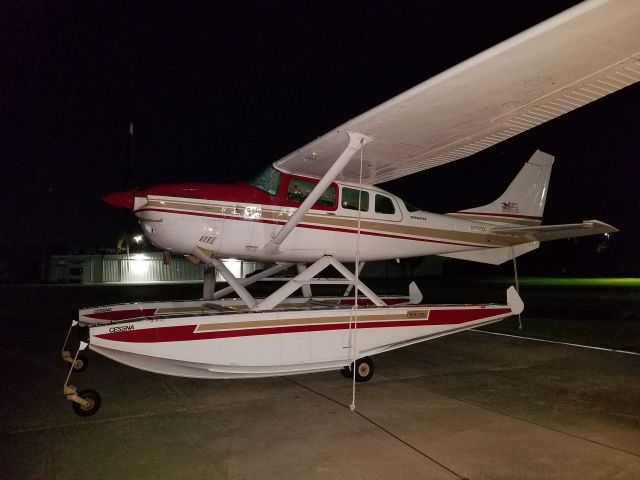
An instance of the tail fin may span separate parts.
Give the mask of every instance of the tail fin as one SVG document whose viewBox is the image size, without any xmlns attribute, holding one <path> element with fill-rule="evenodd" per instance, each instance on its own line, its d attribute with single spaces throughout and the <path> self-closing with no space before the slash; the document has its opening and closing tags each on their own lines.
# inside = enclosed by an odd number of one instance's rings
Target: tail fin
<svg viewBox="0 0 640 480">
<path fill-rule="evenodd" d="M 504 226 L 530 226 L 539 225 L 542 219 L 554 157 L 541 151 L 537 150 L 523 167 L 502 195 L 493 202 L 488 205 L 448 214 L 461 218 Z"/>
</svg>

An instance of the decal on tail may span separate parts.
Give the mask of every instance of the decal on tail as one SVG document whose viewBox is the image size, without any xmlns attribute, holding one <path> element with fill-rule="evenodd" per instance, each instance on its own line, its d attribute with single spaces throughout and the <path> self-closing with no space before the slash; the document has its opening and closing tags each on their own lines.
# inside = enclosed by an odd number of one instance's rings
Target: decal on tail
<svg viewBox="0 0 640 480">
<path fill-rule="evenodd" d="M 503 226 L 535 226 L 541 223 L 547 195 L 550 176 L 554 157 L 541 151 L 537 150 L 523 167 L 502 195 L 493 202 L 483 206 L 448 214 L 461 218 Z"/>
</svg>

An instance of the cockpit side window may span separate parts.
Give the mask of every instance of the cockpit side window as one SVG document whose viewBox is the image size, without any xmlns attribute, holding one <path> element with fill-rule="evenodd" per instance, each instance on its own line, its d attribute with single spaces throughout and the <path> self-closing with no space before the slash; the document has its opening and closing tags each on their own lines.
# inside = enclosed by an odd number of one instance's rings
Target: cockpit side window
<svg viewBox="0 0 640 480">
<path fill-rule="evenodd" d="M 375 196 L 375 212 L 383 214 L 395 214 L 395 208 L 392 201 L 389 197 L 383 195 L 377 194 Z"/>
<path fill-rule="evenodd" d="M 289 182 L 287 193 L 288 200 L 296 202 L 302 202 L 311 192 L 318 182 L 294 177 L 292 177 Z M 323 193 L 315 204 L 315 205 L 331 207 L 335 205 L 336 191 L 335 185 L 330 185 Z"/>
<path fill-rule="evenodd" d="M 369 194 L 368 192 L 346 187 L 342 188 L 342 198 L 341 203 L 343 208 L 355 210 L 358 210 L 358 206 L 360 206 L 359 210 L 364 211 L 368 211 L 369 207 Z"/>
<path fill-rule="evenodd" d="M 281 172 L 275 168 L 271 164 L 259 174 L 251 180 L 251 184 L 256 187 L 266 192 L 272 196 L 275 196 L 277 192 L 281 177 Z"/>
</svg>

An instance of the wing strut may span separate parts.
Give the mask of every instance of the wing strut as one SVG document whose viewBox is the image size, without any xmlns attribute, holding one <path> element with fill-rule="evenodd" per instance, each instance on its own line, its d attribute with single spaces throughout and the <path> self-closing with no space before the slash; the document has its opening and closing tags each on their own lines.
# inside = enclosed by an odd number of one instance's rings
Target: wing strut
<svg viewBox="0 0 640 480">
<path fill-rule="evenodd" d="M 374 140 L 373 137 L 360 133 L 349 131 L 349 142 L 347 146 L 334 163 L 327 171 L 314 188 L 282 228 L 264 248 L 266 252 L 272 253 L 277 250 L 284 241 L 328 187 L 342 171 L 351 159 L 355 153 L 359 151 L 364 145 Z"/>
</svg>

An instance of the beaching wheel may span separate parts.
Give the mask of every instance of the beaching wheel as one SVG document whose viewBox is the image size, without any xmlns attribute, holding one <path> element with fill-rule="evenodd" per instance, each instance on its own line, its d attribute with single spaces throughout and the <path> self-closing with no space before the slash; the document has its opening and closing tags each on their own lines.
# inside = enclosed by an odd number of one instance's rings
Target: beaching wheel
<svg viewBox="0 0 640 480">
<path fill-rule="evenodd" d="M 75 402 L 73 402 L 73 409 L 75 413 L 81 416 L 90 416 L 96 413 L 99 409 L 101 405 L 101 400 L 100 396 L 96 391 L 92 390 L 84 390 L 78 394 L 78 396 L 89 403 L 85 406 Z"/>
<path fill-rule="evenodd" d="M 356 373 L 355 378 L 356 382 L 364 382 L 369 381 L 372 377 L 374 373 L 374 368 L 373 361 L 368 357 L 364 357 L 356 361 Z M 343 376 L 347 378 L 352 378 L 353 374 L 352 365 L 342 368 L 340 371 Z"/>
<path fill-rule="evenodd" d="M 81 354 L 79 354 L 73 364 L 73 370 L 76 372 L 80 372 L 85 370 L 88 366 L 88 359 L 85 355 Z"/>
<path fill-rule="evenodd" d="M 374 373 L 374 368 L 373 361 L 368 357 L 364 357 L 356 361 L 356 371 L 355 378 L 356 382 L 364 382 L 369 381 L 372 377 Z"/>
</svg>

